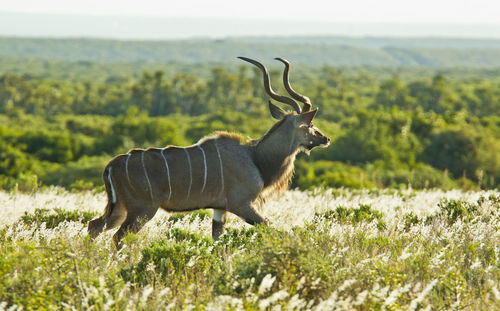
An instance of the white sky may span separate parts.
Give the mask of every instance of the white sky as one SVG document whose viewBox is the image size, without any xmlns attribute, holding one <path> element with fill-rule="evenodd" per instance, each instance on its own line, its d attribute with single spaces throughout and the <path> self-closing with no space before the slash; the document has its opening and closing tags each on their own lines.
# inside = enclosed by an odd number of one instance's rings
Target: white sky
<svg viewBox="0 0 500 311">
<path fill-rule="evenodd" d="M 272 19 L 341 22 L 396 22 L 419 23 L 461 23 L 500 24 L 500 0 L 347 0 L 341 1 L 329 0 L 303 0 L 299 1 L 285 0 L 249 0 L 245 1 L 225 0 L 116 0 L 0 0 L 0 11 L 7 12 L 24 12 L 72 14 L 117 15 L 147 15 L 181 17 L 247 18 L 256 19 Z"/>
</svg>

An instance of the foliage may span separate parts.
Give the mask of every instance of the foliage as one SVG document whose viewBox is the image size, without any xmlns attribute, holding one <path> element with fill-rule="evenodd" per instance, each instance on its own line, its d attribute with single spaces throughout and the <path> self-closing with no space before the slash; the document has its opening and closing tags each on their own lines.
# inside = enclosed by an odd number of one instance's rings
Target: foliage
<svg viewBox="0 0 500 311">
<path fill-rule="evenodd" d="M 30 195 L 0 193 L 4 200 L 6 216 L 0 223 L 0 304 L 4 309 L 21 307 L 27 310 L 61 308 L 112 310 L 139 309 L 211 309 L 260 310 L 273 308 L 323 310 L 338 307 L 367 310 L 435 308 L 440 309 L 496 309 L 500 306 L 499 283 L 500 272 L 497 233 L 500 220 L 500 194 L 496 191 L 469 192 L 451 191 L 342 191 L 288 192 L 263 212 L 272 217 L 270 227 L 250 227 L 231 217 L 224 234 L 214 243 L 210 237 L 211 217 L 188 216 L 173 218 L 169 215 L 158 215 L 138 234 L 129 234 L 125 239 L 125 247 L 116 252 L 109 233 L 91 242 L 82 231 L 94 213 L 87 202 L 96 198 L 104 202 L 104 193 L 69 193 L 59 189 L 38 191 Z M 17 218 L 9 215 L 19 209 L 30 211 Z M 67 202 L 66 209 L 57 208 L 60 201 Z M 41 205 L 47 209 L 32 208 Z"/>
<path fill-rule="evenodd" d="M 196 220 L 197 218 L 202 220 L 206 218 L 210 218 L 212 217 L 212 213 L 207 210 L 199 210 L 197 211 L 192 212 L 178 213 L 174 214 L 169 217 L 169 221 L 176 223 L 176 222 L 184 220 L 185 218 L 189 218 L 189 221 L 192 222 Z"/>
<path fill-rule="evenodd" d="M 45 60 L 67 60 L 80 63 L 81 67 L 93 68 L 97 66 L 92 61 L 108 62 L 113 61 L 117 62 L 212 63 L 230 62 L 238 55 L 250 55 L 262 59 L 269 59 L 277 55 L 286 55 L 296 62 L 314 65 L 328 64 L 338 66 L 359 66 L 400 67 L 410 66 L 435 67 L 454 67 L 461 66 L 490 68 L 499 66 L 500 50 L 498 40 L 479 39 L 424 38 L 355 38 L 330 36 L 310 37 L 266 37 L 265 38 L 249 37 L 238 38 L 154 41 L 143 40 L 137 41 L 87 39 L 17 38 L 0 38 L 0 55 L 23 57 L 29 59 L 35 57 Z"/>
<path fill-rule="evenodd" d="M 296 169 L 296 177 L 292 183 L 292 187 L 299 187 L 305 189 L 312 189 L 319 186 L 330 187 L 346 187 L 359 189 L 362 188 L 370 188 L 374 187 L 374 183 L 368 179 L 364 170 L 358 167 L 345 164 L 341 162 L 333 161 L 317 160 L 319 161 L 312 162 L 298 161 Z"/>
<path fill-rule="evenodd" d="M 327 212 L 319 214 L 317 212 L 316 216 L 318 220 L 335 221 L 342 224 L 342 223 L 351 222 L 355 224 L 362 222 L 371 222 L 376 220 L 378 229 L 385 229 L 386 227 L 384 222 L 382 213 L 378 211 L 374 210 L 368 205 L 363 204 L 356 208 L 348 208 L 341 206 L 337 207 L 335 210 L 331 210 Z"/>
<path fill-rule="evenodd" d="M 45 224 L 45 227 L 50 229 L 58 226 L 61 222 L 70 221 L 77 221 L 86 224 L 92 219 L 96 217 L 96 213 L 85 211 L 68 211 L 60 208 L 56 208 L 52 211 L 43 208 L 41 209 L 35 209 L 33 214 L 29 213 L 25 213 L 20 219 L 22 223 L 28 226 L 35 225 L 33 226 L 39 227 L 43 224 Z"/>
<path fill-rule="evenodd" d="M 471 204 L 467 202 L 454 200 L 446 200 L 439 203 L 438 206 L 440 208 L 442 216 L 445 216 L 448 221 L 448 223 L 453 224 L 458 220 L 467 221 L 477 212 L 478 208 L 477 204 Z"/>
<path fill-rule="evenodd" d="M 261 73 L 246 66 L 233 67 L 205 66 L 205 74 L 198 74 L 202 69 L 187 65 L 174 72 L 156 69 L 138 74 L 110 76 L 106 79 L 76 80 L 7 73 L 0 75 L 0 188 L 30 190 L 42 185 L 56 185 L 85 189 L 102 185 L 101 175 L 104 165 L 114 155 L 127 152 L 131 148 L 163 147 L 167 145 L 188 145 L 218 130 L 237 132 L 253 138 L 260 138 L 272 124 L 262 86 Z M 294 87 L 312 98 L 314 105 L 321 108 L 315 124 L 332 138 L 332 146 L 323 150 L 314 150 L 310 158 L 300 155 L 297 161 L 297 172 L 291 186 L 307 190 L 318 186 L 361 188 L 367 187 L 460 188 L 469 189 L 499 187 L 500 178 L 500 120 L 496 113 L 500 108 L 499 80 L 488 71 L 477 71 L 471 79 L 460 69 L 430 73 L 407 69 L 404 79 L 394 74 L 387 76 L 391 71 L 371 68 L 334 68 L 327 66 L 306 68 L 299 65 L 294 72 Z M 284 93 L 280 79 L 281 71 L 271 69 L 272 83 L 279 93 Z M 89 68 L 97 69 L 93 62 L 87 62 Z"/>
</svg>

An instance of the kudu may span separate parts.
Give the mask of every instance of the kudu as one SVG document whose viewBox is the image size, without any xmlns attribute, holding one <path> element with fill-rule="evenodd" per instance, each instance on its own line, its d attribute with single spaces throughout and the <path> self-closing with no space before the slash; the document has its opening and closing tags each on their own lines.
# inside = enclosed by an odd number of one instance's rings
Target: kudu
<svg viewBox="0 0 500 311">
<path fill-rule="evenodd" d="M 202 138 L 198 143 L 184 148 L 173 146 L 163 148 L 133 149 L 126 154 L 118 155 L 107 164 L 103 176 L 108 202 L 103 215 L 89 222 L 88 231 L 92 239 L 104 231 L 121 225 L 113 237 L 118 248 L 126 232 L 138 232 L 143 224 L 152 218 L 160 207 L 169 212 L 191 211 L 198 209 L 213 209 L 212 238 L 216 241 L 223 232 L 228 211 L 235 214 L 250 224 L 267 224 L 266 220 L 257 209 L 264 203 L 265 199 L 286 189 L 294 171 L 294 161 L 298 152 L 302 150 L 308 152 L 316 146 L 328 146 L 330 139 L 321 133 L 312 123 L 317 110 L 312 110 L 309 98 L 294 91 L 289 84 L 289 64 L 285 59 L 276 58 L 285 64 L 283 78 L 284 86 L 291 96 L 304 104 L 302 110 L 294 99 L 279 95 L 272 90 L 268 72 L 265 66 L 254 60 L 243 57 L 238 57 L 256 66 L 262 71 L 265 89 L 272 99 L 292 106 L 295 111 L 287 113 L 269 101 L 270 114 L 279 121 L 260 139 L 244 141 L 240 135 L 224 132 L 218 132 L 210 136 Z"/>
</svg>

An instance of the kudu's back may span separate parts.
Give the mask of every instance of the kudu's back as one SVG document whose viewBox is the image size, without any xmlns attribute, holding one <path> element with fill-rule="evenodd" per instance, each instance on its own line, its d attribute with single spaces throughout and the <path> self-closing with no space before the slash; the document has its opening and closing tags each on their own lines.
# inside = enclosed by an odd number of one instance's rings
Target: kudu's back
<svg viewBox="0 0 500 311">
<path fill-rule="evenodd" d="M 190 211 L 207 208 L 216 209 L 216 213 L 223 214 L 229 202 L 244 199 L 251 201 L 262 188 L 262 180 L 253 160 L 253 147 L 243 143 L 239 136 L 221 132 L 215 135 L 205 138 L 198 143 L 188 147 L 169 146 L 165 148 L 133 149 L 129 153 L 116 156 L 106 166 L 103 177 L 109 194 L 109 201 L 104 215 L 88 224 L 91 236 L 96 236 L 105 229 L 111 229 L 132 219 L 140 219 L 144 222 L 153 217 L 159 207 L 170 212 Z M 133 226 L 140 227 L 140 221 Z M 119 240 L 122 236 L 117 236 L 115 240 Z"/>
<path fill-rule="evenodd" d="M 252 154 L 251 149 L 240 141 L 222 133 L 211 137 L 207 138 L 192 146 L 184 147 L 171 146 L 163 149 L 152 148 L 145 150 L 136 149 L 125 155 L 121 155 L 112 160 L 108 165 L 113 167 L 113 180 L 118 180 L 123 183 L 114 187 L 122 187 L 124 192 L 146 204 L 159 205 L 167 211 L 188 211 L 203 208 L 225 208 L 227 194 L 238 179 L 246 179 L 247 171 L 255 170 L 252 160 Z"/>
</svg>

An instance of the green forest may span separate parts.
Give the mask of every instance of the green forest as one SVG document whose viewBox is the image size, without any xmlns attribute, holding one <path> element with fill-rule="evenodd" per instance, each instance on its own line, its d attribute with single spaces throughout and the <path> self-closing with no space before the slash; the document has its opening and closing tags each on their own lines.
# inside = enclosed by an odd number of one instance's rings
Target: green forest
<svg viewBox="0 0 500 311">
<path fill-rule="evenodd" d="M 18 57 L 65 61 L 132 62 L 175 62 L 187 64 L 198 63 L 237 64 L 236 55 L 251 55 L 256 59 L 271 59 L 279 55 L 285 56 L 296 64 L 316 66 L 328 65 L 333 66 L 410 67 L 440 68 L 457 67 L 482 68 L 500 68 L 500 40 L 490 39 L 416 38 L 388 38 L 315 37 L 311 37 L 244 37 L 213 39 L 206 38 L 162 41 L 143 40 L 139 41 L 90 39 L 20 38 L 0 37 L 0 55 L 7 57 Z"/>
<path fill-rule="evenodd" d="M 126 152 L 133 147 L 160 147 L 168 145 L 188 145 L 217 130 L 237 132 L 253 138 L 261 137 L 273 124 L 267 105 L 268 98 L 263 88 L 261 72 L 235 61 L 236 53 L 225 63 L 199 64 L 179 61 L 165 62 L 159 60 L 111 62 L 107 59 L 38 58 L 0 54 L 0 188 L 29 191 L 40 186 L 59 185 L 73 189 L 91 189 L 102 186 L 101 175 L 104 166 L 114 155 Z M 311 156 L 301 154 L 296 162 L 296 172 L 292 186 L 304 189 L 319 187 L 380 188 L 388 187 L 485 189 L 500 187 L 500 67 L 483 68 L 445 67 L 441 68 L 342 66 L 297 63 L 284 51 L 281 55 L 292 62 L 291 81 L 296 90 L 310 97 L 314 107 L 320 108 L 314 123 L 333 140 L 330 148 L 312 151 Z M 259 59 L 270 68 L 273 88 L 282 94 L 286 94 L 281 83 L 282 68 L 268 56 Z M 58 53 L 70 55 L 72 50 L 62 50 Z M 103 51 L 103 56 L 112 53 L 109 49 Z"/>
</svg>

